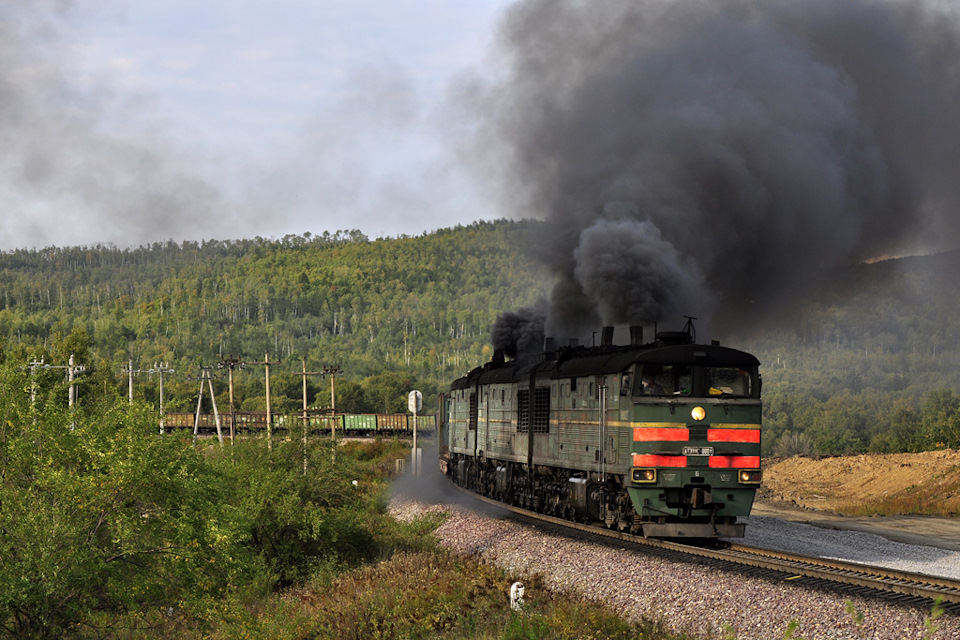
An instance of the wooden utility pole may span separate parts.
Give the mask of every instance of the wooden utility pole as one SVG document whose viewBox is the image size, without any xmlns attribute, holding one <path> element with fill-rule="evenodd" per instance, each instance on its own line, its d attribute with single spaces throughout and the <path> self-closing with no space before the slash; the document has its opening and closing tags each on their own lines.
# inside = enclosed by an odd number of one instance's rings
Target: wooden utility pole
<svg viewBox="0 0 960 640">
<path fill-rule="evenodd" d="M 77 399 L 77 393 L 74 382 L 77 374 L 85 372 L 85 366 L 76 364 L 75 361 L 75 356 L 71 354 L 68 365 L 49 365 L 44 363 L 43 358 L 38 362 L 34 361 L 29 364 L 31 371 L 31 407 L 35 406 L 36 393 L 35 372 L 37 368 L 46 369 L 65 369 L 67 374 L 68 388 L 68 404 L 71 415 L 71 430 L 75 429 L 75 421 L 72 416 Z"/>
<path fill-rule="evenodd" d="M 134 374 L 147 373 L 151 375 L 155 373 L 159 374 L 159 429 L 161 435 L 165 433 L 164 418 L 164 408 L 163 395 L 164 391 L 163 384 L 163 377 L 164 373 L 172 373 L 175 371 L 168 367 L 167 363 L 154 364 L 152 368 L 147 370 L 139 369 L 133 370 L 132 358 L 128 362 L 128 367 L 125 371 L 128 375 L 128 400 L 131 405 L 133 402 L 133 382 Z"/>
<path fill-rule="evenodd" d="M 243 364 L 258 365 L 263 365 L 265 368 L 265 384 L 266 406 L 266 422 L 268 445 L 268 450 L 272 450 L 272 410 L 270 384 L 270 364 L 280 364 L 280 361 L 269 361 L 269 353 L 265 353 L 263 362 L 248 362 Z"/>
<path fill-rule="evenodd" d="M 218 365 L 220 369 L 228 368 L 229 409 L 230 421 L 230 435 L 231 445 L 234 445 L 235 431 L 234 396 L 233 377 L 233 372 L 235 368 L 243 369 L 246 363 L 232 357 L 221 361 Z"/>
<path fill-rule="evenodd" d="M 270 362 L 268 353 L 265 353 L 263 364 L 265 368 L 265 384 L 266 406 L 267 435 L 268 439 L 268 450 L 272 450 L 272 411 L 270 385 L 270 364 L 280 364 L 281 360 Z"/>
<path fill-rule="evenodd" d="M 168 363 L 162 363 L 160 364 L 154 364 L 154 368 L 150 370 L 150 373 L 158 373 L 159 377 L 159 426 L 161 435 L 165 434 L 165 427 L 164 418 L 165 414 L 164 407 L 164 388 L 163 377 L 165 373 L 174 373 L 174 369 L 168 367 Z"/>
<path fill-rule="evenodd" d="M 309 424 L 309 414 L 307 392 L 307 376 L 314 375 L 324 375 L 324 371 L 312 371 L 308 372 L 306 369 L 305 358 L 302 358 L 302 372 L 297 375 L 302 375 L 302 388 L 303 432 L 302 436 L 303 448 L 303 471 L 306 475 L 307 465 L 307 443 Z"/>
<path fill-rule="evenodd" d="M 144 371 L 139 369 L 135 370 L 134 371 L 133 366 L 132 359 L 128 359 L 128 368 L 125 370 L 128 375 L 128 401 L 131 405 L 133 402 L 133 381 L 135 373 L 141 373 Z"/>
<path fill-rule="evenodd" d="M 331 388 L 331 412 L 332 416 L 331 425 L 331 438 L 335 441 L 336 435 L 336 425 L 335 384 L 335 376 L 343 373 L 342 369 L 338 366 L 325 366 L 322 374 L 330 376 Z"/>
</svg>

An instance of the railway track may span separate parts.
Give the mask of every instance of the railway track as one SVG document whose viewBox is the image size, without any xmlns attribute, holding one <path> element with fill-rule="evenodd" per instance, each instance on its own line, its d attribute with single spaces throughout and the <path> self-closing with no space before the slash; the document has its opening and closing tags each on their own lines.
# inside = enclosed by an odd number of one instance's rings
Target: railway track
<svg viewBox="0 0 960 640">
<path fill-rule="evenodd" d="M 619 542 L 688 558 L 694 556 L 722 568 L 736 567 L 741 570 L 745 567 L 758 574 L 778 577 L 782 580 L 817 586 L 843 586 L 858 593 L 880 595 L 892 600 L 928 607 L 939 600 L 946 611 L 960 614 L 960 581 L 850 562 L 794 554 L 753 547 L 736 543 L 727 543 L 721 548 L 709 548 L 665 540 L 642 537 L 605 529 L 601 526 L 571 522 L 502 503 L 461 489 L 466 494 L 479 501 L 502 508 L 521 519 L 567 531 L 575 531 L 596 539 Z"/>
</svg>

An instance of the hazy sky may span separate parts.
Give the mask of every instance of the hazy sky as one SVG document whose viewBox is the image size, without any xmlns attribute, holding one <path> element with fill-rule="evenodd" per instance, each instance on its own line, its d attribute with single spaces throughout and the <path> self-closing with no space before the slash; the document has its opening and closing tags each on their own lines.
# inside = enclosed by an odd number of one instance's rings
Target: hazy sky
<svg viewBox="0 0 960 640">
<path fill-rule="evenodd" d="M 173 239 L 280 237 L 286 234 L 357 228 L 372 237 L 412 234 L 503 215 L 455 160 L 450 139 L 459 117 L 444 104 L 451 86 L 461 74 L 483 71 L 505 0 L 311 0 L 203 0 L 33 0 L 0 7 L 0 200 L 3 204 L 0 249 L 111 243 L 123 246 Z"/>
</svg>

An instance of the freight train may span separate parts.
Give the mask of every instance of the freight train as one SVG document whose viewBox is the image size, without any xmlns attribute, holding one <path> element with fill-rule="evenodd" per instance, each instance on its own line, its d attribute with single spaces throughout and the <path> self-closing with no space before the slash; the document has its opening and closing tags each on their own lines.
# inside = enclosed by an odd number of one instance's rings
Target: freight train
<svg viewBox="0 0 960 640">
<path fill-rule="evenodd" d="M 341 437 L 407 437 L 413 434 L 414 418 L 411 414 L 326 414 L 309 416 L 308 431 L 323 436 L 334 431 Z M 226 412 L 218 415 L 207 413 L 171 412 L 164 415 L 164 425 L 166 429 L 195 429 L 200 433 L 208 434 L 216 432 L 218 417 L 221 425 L 221 430 L 229 432 L 232 420 L 237 432 L 253 433 L 266 431 L 268 414 L 261 412 Z M 284 431 L 290 428 L 299 433 L 303 431 L 303 419 L 301 415 L 272 414 L 271 427 L 277 431 Z M 437 416 L 433 414 L 415 416 L 418 433 L 431 436 L 436 430 Z"/>
<path fill-rule="evenodd" d="M 454 381 L 442 400 L 440 435 L 441 470 L 455 483 L 478 494 L 524 508 L 580 522 L 600 521 L 610 528 L 647 537 L 704 539 L 743 536 L 746 525 L 737 518 L 749 515 L 761 478 L 761 380 L 756 356 L 712 342 L 698 345 L 690 321 L 682 331 L 656 333 L 654 341 L 643 343 L 642 328 L 631 326 L 629 345 L 613 345 L 613 327 L 604 327 L 600 346 L 570 346 L 556 349 L 546 339 L 544 352 L 535 358 L 506 360 L 498 351 L 490 362 Z"/>
</svg>

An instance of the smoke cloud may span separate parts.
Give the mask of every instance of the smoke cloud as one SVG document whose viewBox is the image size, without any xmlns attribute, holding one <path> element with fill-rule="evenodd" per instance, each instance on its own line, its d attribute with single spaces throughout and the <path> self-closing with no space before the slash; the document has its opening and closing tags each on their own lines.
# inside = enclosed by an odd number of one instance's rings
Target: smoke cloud
<svg viewBox="0 0 960 640">
<path fill-rule="evenodd" d="M 70 25 L 74 3 L 67 0 L 40 0 L 6 3 L 0 15 L 0 194 L 5 206 L 0 228 L 5 249 L 12 238 L 38 246 L 85 240 L 92 243 L 142 244 L 174 237 L 222 236 L 227 222 L 232 233 L 242 233 L 248 222 L 237 208 L 230 208 L 212 181 L 203 176 L 211 160 L 192 155 L 172 142 L 163 123 L 151 118 L 150 103 L 141 96 L 121 96 L 106 76 L 96 77 L 83 71 L 76 62 L 82 58 L 82 47 Z"/>
<path fill-rule="evenodd" d="M 885 255 L 955 246 L 960 226 L 960 181 L 954 178 L 960 152 L 960 17 L 946 3 L 884 0 L 764 0 L 604 0 L 523 0 L 512 7 L 501 26 L 497 65 L 502 75 L 463 84 L 477 123 L 470 152 L 478 168 L 501 185 L 504 203 L 518 214 L 545 218 L 549 237 L 538 239 L 539 253 L 557 276 L 544 321 L 548 334 L 579 336 L 599 324 L 648 324 L 692 314 L 721 327 L 758 317 L 836 266 Z"/>
<path fill-rule="evenodd" d="M 505 356 L 514 358 L 523 353 L 534 353 L 539 351 L 542 347 L 544 332 L 544 309 L 530 307 L 502 313 L 495 322 L 491 337 L 494 348 L 503 351 Z"/>
</svg>

